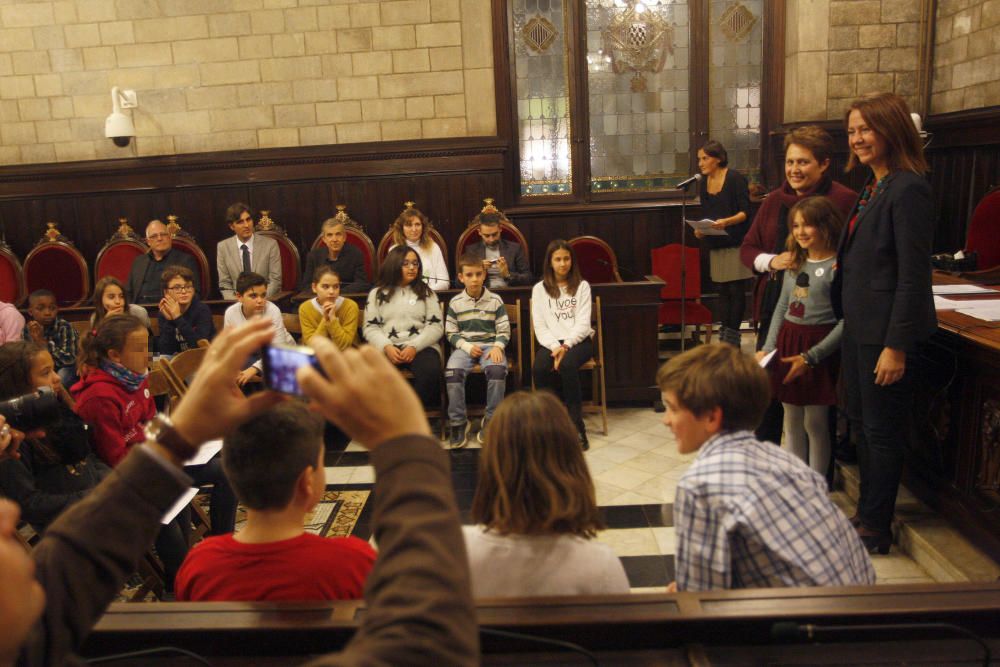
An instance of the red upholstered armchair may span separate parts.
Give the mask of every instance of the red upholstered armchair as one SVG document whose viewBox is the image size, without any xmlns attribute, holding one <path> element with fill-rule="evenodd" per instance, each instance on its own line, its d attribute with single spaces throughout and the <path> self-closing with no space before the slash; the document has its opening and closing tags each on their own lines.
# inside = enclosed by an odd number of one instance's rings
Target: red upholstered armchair
<svg viewBox="0 0 1000 667">
<path fill-rule="evenodd" d="M 659 308 L 658 324 L 663 325 L 679 325 L 681 321 L 681 244 L 671 244 L 651 250 L 652 272 L 664 281 L 665 285 L 661 290 L 661 304 Z M 686 267 L 684 315 L 685 325 L 706 326 L 706 342 L 711 342 L 713 317 L 711 311 L 700 302 L 701 292 L 700 279 L 701 275 L 699 249 L 695 247 L 686 247 L 685 269 Z"/>
<path fill-rule="evenodd" d="M 1000 265 L 1000 185 L 991 189 L 987 193 L 977 205 L 972 215 L 967 233 L 966 250 L 976 252 L 978 256 L 977 265 L 977 271 L 988 270 Z"/>
<path fill-rule="evenodd" d="M 456 262 L 460 259 L 466 248 L 480 240 L 478 229 L 481 215 L 485 213 L 495 213 L 501 215 L 500 226 L 501 238 L 517 243 L 521 246 L 526 257 L 530 257 L 530 253 L 526 239 L 522 232 L 498 209 L 494 205 L 492 198 L 486 198 L 484 207 L 479 214 L 470 221 L 466 229 L 462 233 L 456 245 L 455 254 Z"/>
<path fill-rule="evenodd" d="M 361 251 L 367 276 L 370 283 L 375 281 L 378 265 L 373 241 L 366 233 L 362 225 L 350 217 L 346 211 L 346 205 L 338 204 L 336 208 L 338 213 L 333 218 L 344 224 L 346 236 L 346 242 L 356 247 Z M 323 236 L 321 232 L 312 245 L 312 250 L 323 246 Z"/>
<path fill-rule="evenodd" d="M 148 247 L 128 223 L 127 218 L 121 216 L 118 220 L 119 226 L 115 232 L 100 250 L 95 261 L 94 274 L 95 283 L 104 277 L 110 275 L 120 280 L 124 285 L 127 281 L 132 264 L 135 259 L 148 251 Z"/>
<path fill-rule="evenodd" d="M 172 239 L 172 247 L 193 257 L 200 271 L 200 295 L 205 299 L 212 291 L 210 281 L 211 272 L 208 260 L 203 250 L 197 244 L 193 236 L 181 227 L 178 221 L 178 216 L 170 213 L 167 217 L 167 229 Z"/>
<path fill-rule="evenodd" d="M 298 288 L 298 283 L 301 273 L 301 260 L 298 248 L 289 238 L 284 228 L 272 220 L 269 215 L 270 210 L 260 210 L 261 217 L 256 226 L 256 233 L 272 238 L 278 243 L 280 259 L 282 268 L 282 291 L 296 292 Z"/>
<path fill-rule="evenodd" d="M 582 277 L 590 283 L 606 283 L 623 282 L 618 270 L 617 259 L 614 250 L 602 239 L 592 236 L 579 236 L 568 241 L 569 245 L 573 248 Z"/>
<path fill-rule="evenodd" d="M 17 305 L 25 298 L 25 289 L 22 265 L 5 240 L 0 236 L 0 301 Z"/>
<path fill-rule="evenodd" d="M 24 266 L 24 283 L 28 293 L 41 289 L 48 289 L 55 294 L 57 302 L 63 306 L 74 306 L 80 304 L 90 296 L 89 270 L 85 258 L 69 239 L 61 234 L 55 222 L 48 222 L 46 231 L 25 259 Z"/>
</svg>

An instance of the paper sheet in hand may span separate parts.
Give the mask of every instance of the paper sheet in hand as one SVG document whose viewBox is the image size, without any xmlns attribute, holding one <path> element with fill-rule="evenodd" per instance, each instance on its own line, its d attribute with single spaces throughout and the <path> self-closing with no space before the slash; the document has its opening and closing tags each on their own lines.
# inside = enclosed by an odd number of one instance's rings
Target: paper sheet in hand
<svg viewBox="0 0 1000 667">
<path fill-rule="evenodd" d="M 215 455 L 221 451 L 223 443 L 221 439 L 205 442 L 195 456 L 185 462 L 185 466 L 201 465 L 209 462 Z"/>
<path fill-rule="evenodd" d="M 700 232 L 706 236 L 728 236 L 728 233 L 723 229 L 716 229 L 711 226 L 716 222 L 708 218 L 700 220 L 686 220 L 686 223 L 696 231 Z"/>
<path fill-rule="evenodd" d="M 161 519 L 161 525 L 168 525 L 179 513 L 197 494 L 199 489 L 195 487 L 192 487 L 185 492 L 163 516 Z"/>
<path fill-rule="evenodd" d="M 963 295 L 980 294 L 995 293 L 997 290 L 978 285 L 970 284 L 955 284 L 953 285 L 936 285 L 932 286 L 932 291 L 934 295 Z"/>
<path fill-rule="evenodd" d="M 759 360 L 759 364 L 762 368 L 766 368 L 777 352 L 776 348 Z"/>
</svg>

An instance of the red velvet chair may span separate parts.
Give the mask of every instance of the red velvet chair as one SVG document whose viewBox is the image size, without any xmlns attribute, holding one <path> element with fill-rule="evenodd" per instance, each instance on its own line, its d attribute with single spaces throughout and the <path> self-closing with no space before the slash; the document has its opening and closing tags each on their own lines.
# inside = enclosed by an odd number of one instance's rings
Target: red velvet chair
<svg viewBox="0 0 1000 667">
<path fill-rule="evenodd" d="M 115 232 L 100 250 L 95 261 L 94 274 L 95 283 L 104 277 L 109 275 L 113 276 L 125 284 L 128 278 L 132 264 L 136 258 L 148 252 L 148 247 L 128 223 L 125 217 L 118 218 L 119 226 Z"/>
<path fill-rule="evenodd" d="M 298 290 L 298 283 L 301 273 L 301 259 L 299 251 L 295 244 L 290 240 L 284 228 L 273 221 L 269 216 L 269 210 L 260 210 L 261 217 L 256 226 L 256 233 L 272 238 L 278 243 L 282 272 L 282 291 L 289 291 L 293 293 Z"/>
<path fill-rule="evenodd" d="M 652 272 L 664 281 L 665 285 L 661 290 L 661 304 L 659 308 L 658 324 L 663 325 L 679 325 L 681 321 L 681 244 L 671 244 L 651 250 Z M 686 267 L 684 315 L 685 325 L 705 326 L 706 332 L 706 342 L 711 342 L 713 317 L 712 312 L 701 303 L 701 274 L 699 248 L 695 247 L 686 247 Z"/>
<path fill-rule="evenodd" d="M 522 232 L 498 209 L 494 206 L 492 197 L 484 200 L 485 205 L 479 214 L 470 221 L 466 229 L 462 233 L 456 245 L 455 256 L 456 263 L 467 248 L 480 240 L 478 232 L 479 222 L 479 216 L 485 213 L 497 213 L 501 216 L 500 225 L 501 238 L 517 243 L 522 247 L 526 257 L 530 258 L 530 253 L 526 239 Z"/>
<path fill-rule="evenodd" d="M 27 294 L 39 289 L 48 289 L 54 293 L 58 304 L 62 306 L 77 306 L 90 297 L 89 269 L 85 258 L 69 239 L 61 234 L 55 222 L 48 222 L 46 231 L 25 259 L 23 276 Z"/>
<path fill-rule="evenodd" d="M 346 212 L 346 205 L 338 204 L 336 208 L 338 213 L 333 218 L 344 224 L 346 236 L 346 242 L 356 247 L 361 251 L 367 276 L 370 283 L 374 282 L 377 272 L 378 264 L 374 244 L 370 237 L 366 234 L 362 225 L 351 218 Z M 323 246 L 323 236 L 321 232 L 312 245 L 312 250 Z"/>
<path fill-rule="evenodd" d="M 197 244 L 193 236 L 187 231 L 182 229 L 178 221 L 178 216 L 171 214 L 167 216 L 167 229 L 172 239 L 172 247 L 193 257 L 200 272 L 200 294 L 203 299 L 208 298 L 208 294 L 215 292 L 210 283 L 211 271 L 208 260 L 203 250 Z"/>
<path fill-rule="evenodd" d="M 569 245 L 573 248 L 582 277 L 591 284 L 623 282 L 618 270 L 615 252 L 604 240 L 593 236 L 579 236 L 568 241 Z"/>
<path fill-rule="evenodd" d="M 21 303 L 25 296 L 25 289 L 22 265 L 5 240 L 0 237 L 0 301 L 17 305 Z"/>
<path fill-rule="evenodd" d="M 974 251 L 978 254 L 977 271 L 988 270 L 1000 265 L 1000 185 L 988 191 L 977 205 L 972 215 L 967 233 L 966 246 L 966 251 Z"/>
</svg>

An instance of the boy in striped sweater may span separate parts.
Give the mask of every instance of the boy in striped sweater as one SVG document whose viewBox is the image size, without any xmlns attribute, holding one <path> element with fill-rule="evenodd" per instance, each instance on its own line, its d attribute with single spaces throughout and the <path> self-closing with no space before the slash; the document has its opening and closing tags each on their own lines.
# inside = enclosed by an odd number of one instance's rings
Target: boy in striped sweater
<svg viewBox="0 0 1000 667">
<path fill-rule="evenodd" d="M 445 331 L 449 343 L 453 350 L 448 360 L 445 372 L 450 428 L 450 445 L 454 448 L 464 447 L 470 434 L 470 424 L 466 415 L 465 380 L 468 372 L 476 363 L 482 367 L 487 381 L 487 400 L 485 413 L 477 438 L 481 444 L 486 425 L 504 396 L 507 370 L 504 349 L 510 338 L 510 325 L 502 299 L 484 287 L 486 276 L 482 261 L 466 253 L 459 260 L 458 279 L 466 288 L 449 302 L 446 316 Z"/>
</svg>

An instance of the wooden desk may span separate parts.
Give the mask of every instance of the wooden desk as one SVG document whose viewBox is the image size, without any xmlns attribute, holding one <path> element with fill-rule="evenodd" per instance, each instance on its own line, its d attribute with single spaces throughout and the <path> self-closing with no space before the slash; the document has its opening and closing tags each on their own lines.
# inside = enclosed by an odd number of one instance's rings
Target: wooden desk
<svg viewBox="0 0 1000 667">
<path fill-rule="evenodd" d="M 939 331 L 920 350 L 913 362 L 915 389 L 911 448 L 907 455 L 906 485 L 924 502 L 942 514 L 995 560 L 1000 560 L 1000 323 L 983 321 L 954 311 L 938 311 Z M 967 282 L 949 275 L 935 273 L 935 284 Z M 1000 293 L 985 297 L 946 297 L 961 300 L 1000 297 Z"/>
<path fill-rule="evenodd" d="M 574 642 L 596 652 L 629 652 L 636 662 L 607 658 L 605 665 L 708 664 L 664 661 L 688 646 L 749 648 L 771 644 L 770 631 L 776 620 L 823 625 L 923 622 L 955 622 L 989 639 L 1000 637 L 1000 584 L 946 584 L 866 587 L 770 589 L 692 593 L 480 600 L 476 608 L 479 626 Z M 353 634 L 365 609 L 362 601 L 321 603 L 113 603 L 86 642 L 84 655 L 93 656 L 165 645 L 185 648 L 210 657 L 215 664 L 299 664 L 306 655 L 339 650 Z M 517 640 L 483 634 L 482 649 L 487 664 L 590 664 L 568 653 Z M 955 648 L 960 656 L 975 655 L 975 646 L 966 641 Z M 143 665 L 172 664 L 175 656 L 162 660 L 144 659 Z M 826 655 L 839 649 L 828 644 L 811 650 Z M 859 641 L 885 640 L 890 634 L 855 638 Z M 923 631 L 921 639 L 951 638 Z M 779 664 L 821 664 L 800 656 L 800 661 Z M 859 656 L 835 664 L 860 664 Z M 724 664 L 774 664 L 765 660 Z M 869 646 L 867 659 L 882 650 Z"/>
</svg>

